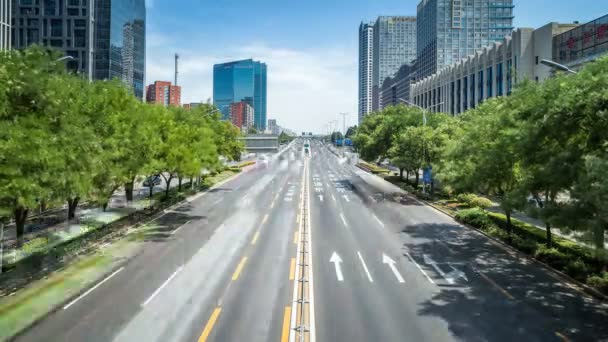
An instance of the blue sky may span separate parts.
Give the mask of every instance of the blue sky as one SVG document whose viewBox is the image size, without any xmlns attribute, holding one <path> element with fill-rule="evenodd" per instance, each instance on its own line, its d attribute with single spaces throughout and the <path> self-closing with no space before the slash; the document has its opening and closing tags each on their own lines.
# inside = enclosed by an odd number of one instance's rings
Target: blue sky
<svg viewBox="0 0 608 342">
<path fill-rule="evenodd" d="M 252 57 L 268 63 L 268 118 L 276 118 L 280 124 L 291 129 L 322 132 L 326 122 L 337 119 L 338 112 L 350 112 L 348 123 L 355 123 L 357 116 L 357 29 L 360 22 L 372 20 L 379 15 L 415 15 L 418 0 L 306 0 L 302 1 L 256 0 L 147 0 L 147 82 L 173 79 L 173 53 L 181 54 L 180 81 L 183 102 L 206 100 L 212 96 L 212 64 L 220 62 Z M 578 21 L 585 22 L 608 13 L 608 3 L 604 0 L 515 0 L 515 26 L 536 28 L 551 21 L 566 22 Z"/>
</svg>

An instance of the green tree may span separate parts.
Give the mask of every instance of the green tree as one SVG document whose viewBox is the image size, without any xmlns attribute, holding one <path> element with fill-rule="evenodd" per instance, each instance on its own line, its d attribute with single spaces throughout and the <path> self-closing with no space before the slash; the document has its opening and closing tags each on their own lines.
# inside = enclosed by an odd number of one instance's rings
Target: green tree
<svg viewBox="0 0 608 342">
<path fill-rule="evenodd" d="M 355 136 L 357 131 L 357 125 L 356 125 L 348 128 L 346 133 L 345 136 L 347 139 Z"/>
<path fill-rule="evenodd" d="M 60 56 L 36 46 L 22 51 L 14 50 L 0 54 L 0 129 L 0 156 L 2 163 L 0 170 L 0 204 L 13 215 L 16 225 L 18 244 L 22 243 L 25 224 L 29 210 L 37 205 L 40 200 L 49 198 L 51 194 L 51 186 L 57 183 L 56 177 L 63 179 L 63 175 L 57 173 L 63 166 L 64 158 L 61 143 L 62 138 L 52 134 L 58 123 L 54 121 L 61 118 L 57 110 L 57 101 L 56 94 L 62 90 L 56 89 L 61 79 L 67 76 L 63 70 L 63 64 L 54 61 Z"/>
</svg>

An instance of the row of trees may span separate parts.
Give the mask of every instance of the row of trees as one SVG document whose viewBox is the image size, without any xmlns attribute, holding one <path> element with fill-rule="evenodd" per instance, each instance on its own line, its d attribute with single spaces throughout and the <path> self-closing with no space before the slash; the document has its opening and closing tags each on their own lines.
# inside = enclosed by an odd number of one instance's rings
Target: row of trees
<svg viewBox="0 0 608 342">
<path fill-rule="evenodd" d="M 179 107 L 168 108 L 141 103 L 118 80 L 89 82 L 80 77 L 66 72 L 64 64 L 57 60 L 60 54 L 37 47 L 0 54 L 0 156 L 2 163 L 0 170 L 0 208 L 14 218 L 20 243 L 26 219 L 31 209 L 65 201 L 68 205 L 68 217 L 73 218 L 79 202 L 83 197 L 96 202 L 105 208 L 112 194 L 123 186 L 128 200 L 133 200 L 133 185 L 139 175 L 162 174 L 169 184 L 174 178 L 198 177 L 203 169 L 211 170 L 221 166 L 218 160 L 219 154 L 234 159 L 241 157 L 242 145 L 236 140 L 240 131 L 228 122 L 221 121 L 218 113 L 210 106 L 202 106 L 189 111 Z"/>
<path fill-rule="evenodd" d="M 547 243 L 550 248 L 552 239 L 550 228 L 554 225 L 584 231 L 593 237 L 594 244 L 599 250 L 604 248 L 605 233 L 608 229 L 608 97 L 608 57 L 588 65 L 576 75 L 561 74 L 540 84 L 527 81 L 521 82 L 510 96 L 489 100 L 455 118 L 442 114 L 430 114 L 427 126 L 421 125 L 421 110 L 399 106 L 388 108 L 381 112 L 366 117 L 356 135 L 355 142 L 364 159 L 390 158 L 393 164 L 404 170 L 417 172 L 421 167 L 432 166 L 445 188 L 459 192 L 479 192 L 500 197 L 500 204 L 506 215 L 510 228 L 510 217 L 514 210 L 528 210 L 545 222 Z M 538 205 L 528 206 L 530 197 L 537 199 Z"/>
</svg>

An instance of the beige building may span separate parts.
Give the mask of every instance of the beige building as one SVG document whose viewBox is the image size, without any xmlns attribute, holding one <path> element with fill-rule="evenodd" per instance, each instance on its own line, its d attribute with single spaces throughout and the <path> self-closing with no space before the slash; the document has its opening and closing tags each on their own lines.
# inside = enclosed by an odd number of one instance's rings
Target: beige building
<svg viewBox="0 0 608 342">
<path fill-rule="evenodd" d="M 435 111 L 449 113 L 456 115 L 476 106 L 484 100 L 492 97 L 509 95 L 517 81 L 526 78 L 541 81 L 551 76 L 552 70 L 539 62 L 543 59 L 551 59 L 553 52 L 553 37 L 576 27 L 578 24 L 566 24 L 550 23 L 538 29 L 522 28 L 515 30 L 511 35 L 504 38 L 502 42 L 497 42 L 456 63 L 446 67 L 434 74 L 418 81 L 412 85 L 410 100 L 422 107 Z"/>
</svg>

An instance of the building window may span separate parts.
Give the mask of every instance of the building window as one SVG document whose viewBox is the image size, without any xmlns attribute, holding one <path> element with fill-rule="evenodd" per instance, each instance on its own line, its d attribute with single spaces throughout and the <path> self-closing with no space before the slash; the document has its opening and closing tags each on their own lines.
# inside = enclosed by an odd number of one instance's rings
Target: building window
<svg viewBox="0 0 608 342">
<path fill-rule="evenodd" d="M 483 70 L 480 70 L 478 74 L 478 99 L 479 97 L 478 103 L 480 103 L 483 101 L 484 95 L 483 89 L 484 81 L 483 74 L 484 74 Z"/>
<path fill-rule="evenodd" d="M 476 85 L 475 78 L 475 74 L 471 74 L 470 77 L 470 108 L 475 108 L 475 91 Z"/>
<path fill-rule="evenodd" d="M 497 63 L 497 96 L 502 96 L 503 94 L 503 63 L 499 63 L 498 65 Z"/>
<path fill-rule="evenodd" d="M 535 56 L 535 64 L 538 65 L 539 63 L 539 56 Z"/>
<path fill-rule="evenodd" d="M 456 104 L 456 113 L 460 113 L 461 111 L 461 79 L 457 80 L 457 86 L 456 97 L 457 95 Z"/>
<path fill-rule="evenodd" d="M 494 96 L 493 93 L 493 69 L 494 68 L 491 67 L 487 68 L 487 77 L 486 75 L 487 83 L 487 94 L 486 98 L 490 98 Z"/>
<path fill-rule="evenodd" d="M 468 78 L 465 76 L 463 79 L 463 111 L 466 111 L 468 108 Z"/>
</svg>

